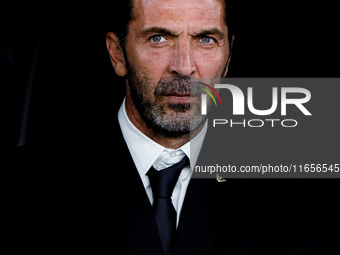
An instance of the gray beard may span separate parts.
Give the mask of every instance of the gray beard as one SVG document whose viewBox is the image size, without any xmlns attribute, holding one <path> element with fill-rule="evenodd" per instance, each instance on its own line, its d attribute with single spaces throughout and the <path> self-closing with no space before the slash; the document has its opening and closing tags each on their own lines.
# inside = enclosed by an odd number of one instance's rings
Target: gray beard
<svg viewBox="0 0 340 255">
<path fill-rule="evenodd" d="M 157 104 L 156 98 L 172 92 L 183 93 L 190 92 L 190 78 L 188 77 L 175 76 L 170 79 L 162 79 L 158 84 L 153 94 L 149 92 L 149 84 L 150 79 L 147 77 L 139 77 L 134 69 L 129 68 L 128 80 L 132 99 L 139 113 L 149 128 L 154 132 L 174 138 L 179 137 L 197 129 L 206 119 L 208 115 L 200 115 L 200 105 L 198 105 L 197 110 L 193 113 L 190 103 L 170 103 L 166 106 L 173 110 L 170 114 L 166 113 L 163 106 Z M 152 100 L 145 98 L 144 95 L 148 95 L 152 94 L 156 97 Z M 190 114 L 186 114 L 188 110 L 190 110 Z"/>
</svg>

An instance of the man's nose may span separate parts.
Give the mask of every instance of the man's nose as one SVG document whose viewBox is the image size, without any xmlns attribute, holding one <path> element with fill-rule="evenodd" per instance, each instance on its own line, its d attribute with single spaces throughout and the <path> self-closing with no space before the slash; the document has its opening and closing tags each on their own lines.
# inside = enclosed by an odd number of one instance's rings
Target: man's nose
<svg viewBox="0 0 340 255">
<path fill-rule="evenodd" d="M 192 45 L 191 47 L 190 42 L 186 41 L 188 42 L 181 42 L 175 45 L 173 49 L 170 57 L 169 72 L 172 74 L 178 74 L 182 76 L 193 76 L 196 71 L 196 68 L 192 50 Z"/>
</svg>

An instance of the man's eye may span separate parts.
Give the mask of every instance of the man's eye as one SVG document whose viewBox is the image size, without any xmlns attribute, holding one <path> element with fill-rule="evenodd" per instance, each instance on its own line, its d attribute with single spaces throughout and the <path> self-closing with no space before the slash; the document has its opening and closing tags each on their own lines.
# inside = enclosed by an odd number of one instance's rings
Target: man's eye
<svg viewBox="0 0 340 255">
<path fill-rule="evenodd" d="M 149 39 L 153 42 L 159 43 L 160 42 L 166 41 L 166 40 L 163 36 L 159 35 L 155 35 L 153 36 Z"/>
<path fill-rule="evenodd" d="M 209 44 L 214 42 L 214 39 L 211 37 L 205 36 L 207 37 L 202 37 L 200 40 L 202 43 Z"/>
</svg>

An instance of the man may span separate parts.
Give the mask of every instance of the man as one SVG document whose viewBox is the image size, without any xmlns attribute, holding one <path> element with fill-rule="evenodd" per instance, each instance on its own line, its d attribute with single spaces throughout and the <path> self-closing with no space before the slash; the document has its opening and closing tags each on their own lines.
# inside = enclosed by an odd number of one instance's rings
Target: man
<svg viewBox="0 0 340 255">
<path fill-rule="evenodd" d="M 226 75 L 230 58 L 231 43 L 228 38 L 229 32 L 225 20 L 225 11 L 226 7 L 224 1 L 171 1 L 167 3 L 160 1 L 133 1 L 129 23 L 125 40 L 121 40 L 112 32 L 107 33 L 107 46 L 113 66 L 117 75 L 126 77 L 126 96 L 118 116 L 121 129 L 131 155 L 151 203 L 154 199 L 148 175 L 151 166 L 162 170 L 161 165 L 170 166 L 181 161 L 184 157 L 188 157 L 194 166 L 196 159 L 190 158 L 190 138 L 198 136 L 191 141 L 200 149 L 206 132 L 205 119 L 198 113 L 199 107 L 190 107 L 191 102 L 198 99 L 190 95 L 190 78 L 221 77 Z M 172 203 L 177 212 L 177 222 L 179 221 L 182 206 L 191 173 L 188 165 L 180 175 L 172 196 Z M 167 230 L 157 229 L 160 235 Z M 170 249 L 163 247 L 166 253 Z M 160 18 L 165 15 L 166 19 Z"/>
<path fill-rule="evenodd" d="M 45 180 L 30 183 L 30 195 L 24 193 L 26 204 L 23 208 L 41 208 L 31 211 L 26 209 L 24 231 L 25 236 L 34 236 L 25 242 L 26 247 L 34 246 L 37 254 L 248 254 L 322 254 L 320 243 L 320 230 L 318 212 L 320 194 L 317 189 L 311 190 L 312 183 L 302 183 L 283 180 L 230 180 L 220 183 L 213 179 L 191 179 L 191 168 L 201 156 L 210 155 L 202 145 L 209 133 L 205 124 L 205 119 L 198 115 L 199 107 L 190 108 L 190 102 L 197 100 L 190 93 L 190 78 L 218 78 L 227 75 L 233 38 L 230 32 L 228 6 L 224 0 L 154 0 L 133 0 L 130 4 L 125 30 L 107 33 L 106 44 L 116 75 L 125 77 L 126 97 L 119 110 L 117 123 L 112 125 L 121 127 L 118 134 L 109 129 L 105 142 L 110 146 L 104 147 L 92 145 L 79 150 L 71 148 L 62 161 L 50 153 L 34 155 L 38 160 L 27 157 L 22 162 L 32 162 L 34 169 L 29 175 L 31 180 Z M 163 197 L 157 193 L 171 180 L 171 192 Z M 197 153 L 190 153 L 189 143 L 194 143 Z M 167 173 L 169 169 L 176 170 L 175 178 Z M 164 182 L 162 172 L 167 174 Z"/>
<path fill-rule="evenodd" d="M 126 85 L 126 97 L 118 115 L 120 126 L 125 140 L 151 203 L 154 200 L 150 183 L 147 173 L 151 166 L 165 165 L 170 166 L 178 162 L 185 157 L 189 157 L 193 166 L 196 160 L 190 157 L 190 137 L 197 136 L 191 143 L 197 143 L 197 148 L 201 147 L 206 130 L 203 128 L 206 120 L 198 114 L 198 107 L 190 108 L 190 103 L 197 98 L 190 97 L 190 78 L 221 77 L 226 75 L 230 57 L 229 31 L 225 21 L 225 11 L 226 7 L 223 1 L 201 2 L 188 1 L 184 2 L 174 1 L 165 4 L 160 1 L 134 1 L 128 24 L 126 38 L 122 40 L 112 32 L 107 33 L 107 46 L 113 66 L 117 75 L 122 76 L 127 76 Z M 191 174 L 190 168 L 186 167 L 180 176 L 172 196 L 172 202 L 177 212 L 177 224 Z M 161 15 L 166 15 L 169 19 L 160 19 Z"/>
</svg>

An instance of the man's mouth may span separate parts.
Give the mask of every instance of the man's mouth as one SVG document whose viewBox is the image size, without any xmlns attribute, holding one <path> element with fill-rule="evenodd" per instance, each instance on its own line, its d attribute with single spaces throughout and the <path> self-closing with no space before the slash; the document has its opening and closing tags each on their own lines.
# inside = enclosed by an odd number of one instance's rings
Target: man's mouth
<svg viewBox="0 0 340 255">
<path fill-rule="evenodd" d="M 191 97 L 189 92 L 187 93 L 170 93 L 165 95 L 164 97 L 168 102 L 175 103 L 190 103 Z"/>
</svg>

